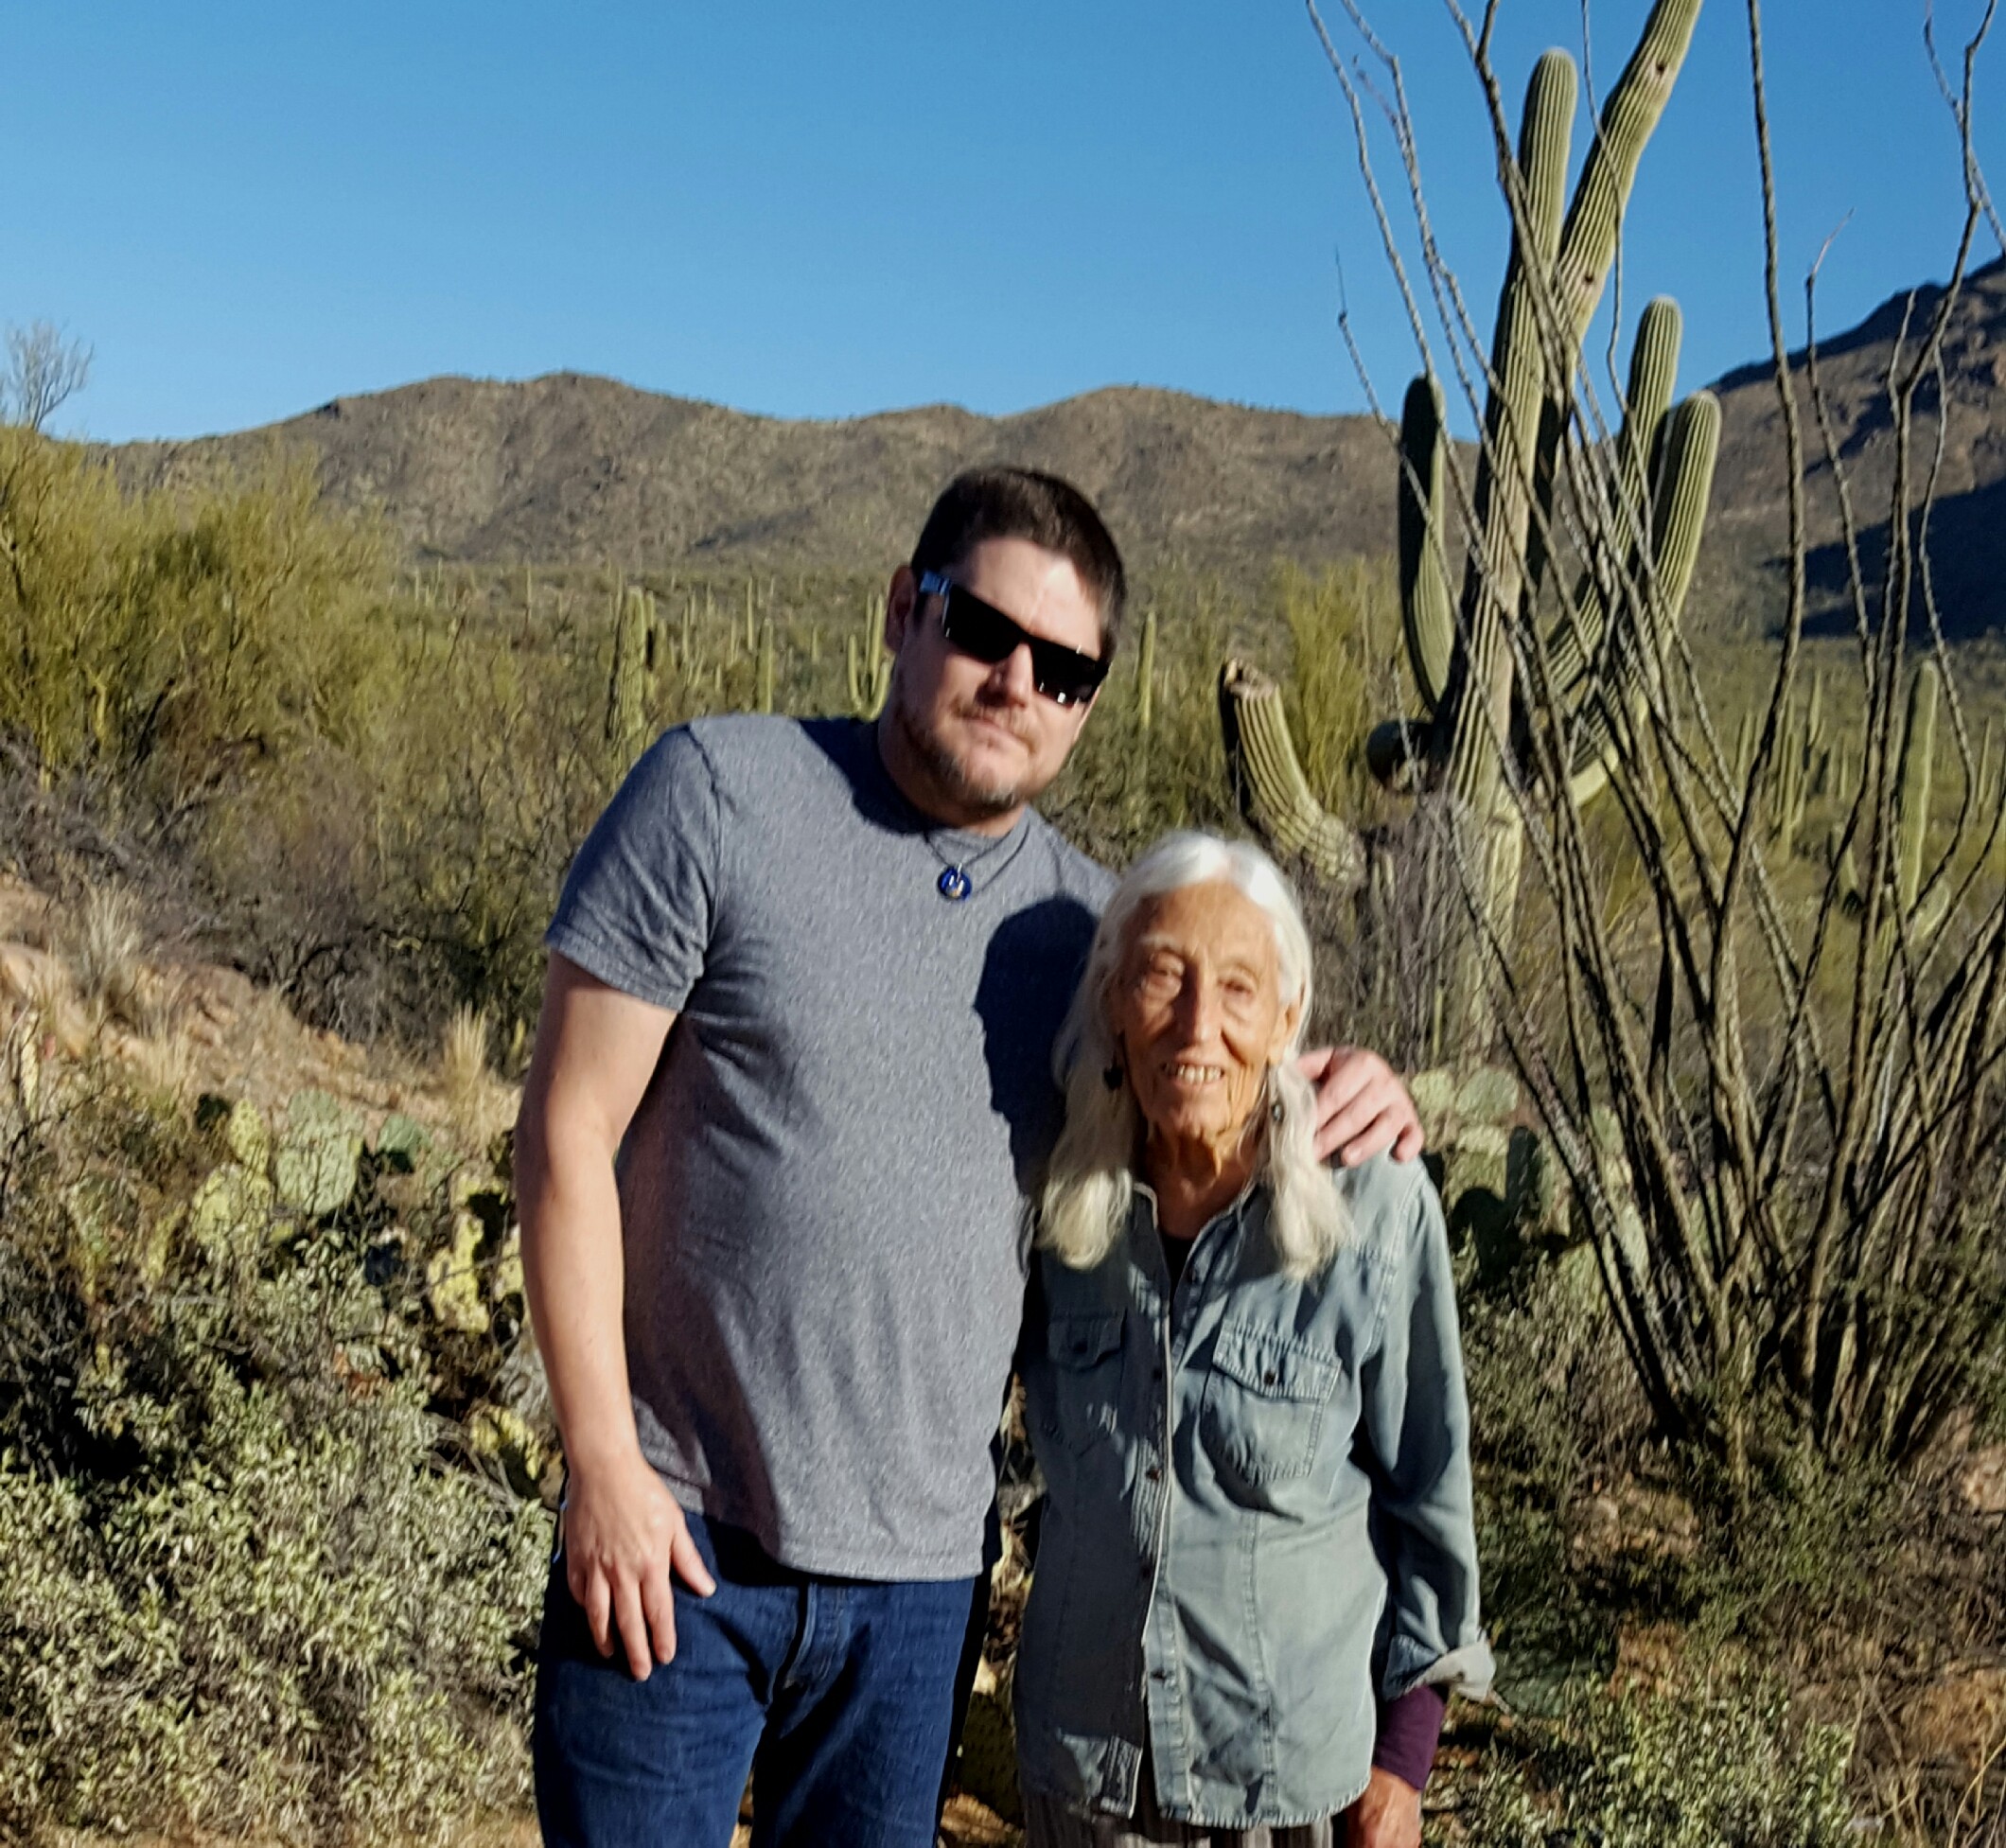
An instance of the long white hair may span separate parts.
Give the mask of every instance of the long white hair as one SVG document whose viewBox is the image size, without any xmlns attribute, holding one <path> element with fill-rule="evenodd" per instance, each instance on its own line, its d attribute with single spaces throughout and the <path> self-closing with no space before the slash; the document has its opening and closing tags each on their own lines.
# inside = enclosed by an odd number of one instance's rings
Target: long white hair
<svg viewBox="0 0 2006 1848">
<path fill-rule="evenodd" d="M 1093 939 L 1085 970 L 1054 1050 L 1055 1077 L 1066 1095 L 1065 1122 L 1051 1159 L 1039 1204 L 1038 1242 L 1073 1269 L 1090 1269 L 1103 1260 L 1122 1238 L 1135 1186 L 1133 1167 L 1142 1125 L 1136 1101 L 1118 1063 L 1108 1013 L 1113 985 L 1120 973 L 1131 925 L 1144 901 L 1192 886 L 1224 880 L 1266 912 L 1276 932 L 1281 1005 L 1295 1008 L 1295 1022 L 1282 1059 L 1267 1075 L 1256 1124 L 1263 1131 L 1262 1171 L 1270 1192 L 1270 1230 L 1284 1272 L 1304 1280 L 1320 1274 L 1349 1232 L 1348 1222 L 1330 1174 L 1313 1153 L 1315 1108 L 1312 1088 L 1295 1065 L 1311 1000 L 1311 945 L 1299 906 L 1286 878 L 1259 848 L 1198 832 L 1175 832 L 1157 842 L 1132 867 L 1111 898 Z"/>
</svg>

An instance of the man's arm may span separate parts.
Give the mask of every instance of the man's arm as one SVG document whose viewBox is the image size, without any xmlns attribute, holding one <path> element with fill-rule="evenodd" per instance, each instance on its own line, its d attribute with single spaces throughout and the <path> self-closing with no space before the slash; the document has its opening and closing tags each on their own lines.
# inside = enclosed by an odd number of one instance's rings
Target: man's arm
<svg viewBox="0 0 2006 1848">
<path fill-rule="evenodd" d="M 1380 1055 L 1361 1047 L 1321 1048 L 1302 1055 L 1299 1067 L 1316 1087 L 1318 1126 L 1315 1146 L 1318 1158 L 1327 1161 L 1336 1154 L 1345 1167 L 1353 1167 L 1390 1148 L 1397 1161 L 1410 1161 L 1422 1153 L 1423 1134 L 1415 1105 L 1402 1081 Z"/>
<path fill-rule="evenodd" d="M 641 1452 L 631 1402 L 623 1329 L 624 1246 L 614 1163 L 624 1135 L 653 1074 L 675 1014 L 609 987 L 554 952 L 517 1129 L 515 1165 L 527 1298 L 569 1469 L 562 1540 L 569 1585 L 602 1653 L 610 1656 L 615 1627 L 636 1680 L 646 1680 L 654 1660 L 668 1663 L 676 1651 L 671 1569 L 702 1596 L 714 1590 L 679 1507 Z"/>
</svg>

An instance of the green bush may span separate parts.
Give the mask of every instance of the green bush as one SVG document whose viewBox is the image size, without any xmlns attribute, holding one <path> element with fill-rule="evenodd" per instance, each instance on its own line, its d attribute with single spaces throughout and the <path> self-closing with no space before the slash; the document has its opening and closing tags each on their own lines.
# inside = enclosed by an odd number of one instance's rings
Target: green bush
<svg viewBox="0 0 2006 1848">
<path fill-rule="evenodd" d="M 1457 1819 L 1478 1848 L 1839 1848 L 1858 1839 L 1844 1786 L 1852 1749 L 1843 1731 L 1796 1721 L 1780 1688 L 1766 1684 L 1680 1697 L 1582 1695 L 1562 1720 L 1522 1723 L 1492 1748 L 1480 1773 L 1458 1786 Z"/>
<path fill-rule="evenodd" d="M 108 463 L 19 427 L 0 427 L 0 517 L 9 569 L 0 575 L 0 642 L 10 670 L 0 685 L 0 730 L 26 743 L 47 773 L 92 766 L 171 807 L 199 802 L 304 730 L 342 733 L 370 703 L 371 617 L 386 582 L 386 553 L 378 528 L 326 509 L 309 465 L 274 454 L 258 476 L 203 490 L 123 493 Z"/>
<path fill-rule="evenodd" d="M 0 1833 L 56 1827 L 264 1833 L 329 1839 L 435 1831 L 474 1810 L 519 1804 L 526 1788 L 527 1661 L 550 1537 L 548 1515 L 483 1459 L 451 1410 L 495 1385 L 507 1356 L 492 1332 L 484 1347 L 437 1328 L 423 1300 L 423 1255 L 470 1188 L 443 1179 L 422 1233 L 387 1221 L 390 1161 L 372 1151 L 361 1164 L 385 1175 L 317 1221 L 287 1216 L 261 1172 L 230 1151 L 259 1153 L 239 1115 L 207 1133 L 108 1083 L 73 1084 L 16 1143 L 0 1174 Z"/>
</svg>

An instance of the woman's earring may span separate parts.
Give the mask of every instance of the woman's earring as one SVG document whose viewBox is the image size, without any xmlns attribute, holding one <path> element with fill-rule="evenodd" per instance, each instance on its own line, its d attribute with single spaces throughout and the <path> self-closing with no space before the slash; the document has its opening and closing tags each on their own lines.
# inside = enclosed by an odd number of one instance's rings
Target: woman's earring
<svg viewBox="0 0 2006 1848">
<path fill-rule="evenodd" d="M 1278 1127 L 1282 1123 L 1284 1116 L 1284 1106 L 1282 1100 L 1277 1097 L 1270 1103 L 1269 1112 L 1272 1123 Z"/>
</svg>

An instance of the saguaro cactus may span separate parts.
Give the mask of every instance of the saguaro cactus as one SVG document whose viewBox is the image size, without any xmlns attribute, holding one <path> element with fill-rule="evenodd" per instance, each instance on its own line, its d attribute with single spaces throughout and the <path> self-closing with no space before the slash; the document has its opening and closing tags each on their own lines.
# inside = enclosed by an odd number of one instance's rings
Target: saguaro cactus
<svg viewBox="0 0 2006 1848">
<path fill-rule="evenodd" d="M 761 626 L 758 637 L 756 660 L 756 708 L 761 713 L 771 713 L 775 707 L 776 646 L 772 622 L 769 617 Z"/>
<path fill-rule="evenodd" d="M 1366 742 L 1368 764 L 1382 782 L 1449 794 L 1472 829 L 1480 903 L 1492 939 L 1508 944 L 1521 861 L 1521 825 L 1503 771 L 1521 713 L 1514 633 L 1522 646 L 1547 571 L 1560 444 L 1575 412 L 1581 343 L 1602 294 L 1636 167 L 1682 62 L 1701 0 L 1659 0 L 1609 101 L 1570 207 L 1561 216 L 1577 79 L 1572 59 L 1557 49 L 1540 59 L 1529 83 L 1516 155 L 1503 174 L 1515 233 L 1494 333 L 1489 391 L 1470 506 L 1473 522 L 1459 605 L 1449 594 L 1447 475 L 1452 464 L 1440 387 L 1431 376 L 1414 381 L 1402 408 L 1399 504 L 1399 581 L 1407 655 L 1425 716 L 1381 725 Z M 1719 405 L 1705 392 L 1671 407 L 1681 323 L 1676 304 L 1663 297 L 1646 308 L 1637 332 L 1607 516 L 1592 519 L 1585 572 L 1549 633 L 1530 640 L 1569 719 L 1569 775 L 1575 801 L 1593 796 L 1658 669 L 1691 580 L 1719 441 Z M 1355 881 L 1364 861 L 1352 829 L 1320 809 L 1303 778 L 1275 682 L 1241 662 L 1227 661 L 1219 688 L 1226 747 L 1243 813 L 1282 850 L 1306 854 L 1327 877 Z M 1482 973 L 1469 964 L 1452 979 L 1454 992 L 1476 1005 Z"/>
<path fill-rule="evenodd" d="M 635 756 L 645 740 L 653 680 L 650 640 L 655 625 L 654 600 L 640 587 L 629 587 L 618 604 L 615 616 L 613 654 L 609 678 L 605 733 L 607 742 L 624 761 Z"/>
<path fill-rule="evenodd" d="M 867 599 L 859 630 L 845 638 L 846 678 L 852 709 L 860 718 L 876 719 L 889 691 L 891 659 L 883 644 L 885 607 L 882 596 Z"/>
<path fill-rule="evenodd" d="M 1153 707 L 1153 689 L 1158 634 L 1157 611 L 1153 607 L 1145 613 L 1138 651 L 1136 721 L 1138 730 L 1146 734 L 1152 729 Z"/>
<path fill-rule="evenodd" d="M 1892 907 L 1912 938 L 1931 938 L 1946 915 L 1948 891 L 1941 883 L 1928 901 L 1921 903 L 1936 762 L 1937 720 L 1942 682 L 1942 671 L 1933 657 L 1921 659 L 1909 685 L 1894 802 L 1894 848 L 1890 869 L 1892 884 Z M 1846 911 L 1856 916 L 1865 909 L 1865 888 L 1850 851 L 1840 864 L 1840 897 Z"/>
</svg>

